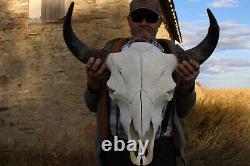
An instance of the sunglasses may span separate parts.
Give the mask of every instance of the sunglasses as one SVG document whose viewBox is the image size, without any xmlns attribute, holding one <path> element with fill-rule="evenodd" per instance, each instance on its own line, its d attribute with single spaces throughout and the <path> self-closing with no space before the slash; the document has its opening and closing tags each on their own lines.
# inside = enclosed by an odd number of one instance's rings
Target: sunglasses
<svg viewBox="0 0 250 166">
<path fill-rule="evenodd" d="M 147 23 L 156 23 L 160 18 L 160 17 L 157 13 L 153 12 L 146 10 L 148 11 L 141 12 L 143 11 L 135 11 L 130 14 L 133 22 L 140 23 L 144 20 L 142 19 L 145 19 Z"/>
</svg>

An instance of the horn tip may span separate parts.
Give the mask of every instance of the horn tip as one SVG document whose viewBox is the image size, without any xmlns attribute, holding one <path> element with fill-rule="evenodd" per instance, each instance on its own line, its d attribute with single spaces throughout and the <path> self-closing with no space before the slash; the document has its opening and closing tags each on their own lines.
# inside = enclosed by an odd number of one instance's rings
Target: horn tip
<svg viewBox="0 0 250 166">
<path fill-rule="evenodd" d="M 208 8 L 207 7 L 208 18 L 209 16 L 210 23 L 211 25 L 211 21 L 214 26 L 212 27 L 216 27 L 219 31 L 219 26 L 217 21 L 214 15 L 210 9 Z"/>
<path fill-rule="evenodd" d="M 208 15 L 213 15 L 211 10 L 208 8 L 207 7 L 207 11 Z"/>
</svg>

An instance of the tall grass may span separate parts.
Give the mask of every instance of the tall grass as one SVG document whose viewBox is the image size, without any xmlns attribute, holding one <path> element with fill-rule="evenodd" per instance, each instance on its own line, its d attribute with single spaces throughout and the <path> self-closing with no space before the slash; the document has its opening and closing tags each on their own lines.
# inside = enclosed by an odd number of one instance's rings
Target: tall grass
<svg viewBox="0 0 250 166">
<path fill-rule="evenodd" d="M 238 165 L 245 166 L 250 165 L 250 90 L 244 89 L 204 89 L 198 84 L 196 89 L 197 93 L 197 100 L 194 111 L 190 114 L 187 117 L 183 122 L 184 130 L 185 130 L 188 143 L 188 147 L 187 152 L 191 165 L 203 165 L 234 166 Z"/>
</svg>

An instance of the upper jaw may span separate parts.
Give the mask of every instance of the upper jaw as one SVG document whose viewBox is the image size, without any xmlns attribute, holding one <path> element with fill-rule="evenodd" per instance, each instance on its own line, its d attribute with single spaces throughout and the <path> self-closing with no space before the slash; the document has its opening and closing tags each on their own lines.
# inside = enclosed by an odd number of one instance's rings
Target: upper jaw
<svg viewBox="0 0 250 166">
<path fill-rule="evenodd" d="M 133 122 L 132 120 L 129 127 L 129 132 L 128 134 L 129 140 L 134 140 L 136 141 L 140 140 L 144 142 L 147 140 L 149 140 L 149 141 L 148 145 L 144 154 L 140 155 L 139 156 L 139 152 L 138 154 L 139 149 L 137 149 L 137 156 L 135 151 L 130 152 L 130 158 L 133 164 L 138 165 L 147 165 L 151 163 L 153 158 L 153 157 L 154 139 L 156 134 L 155 130 L 151 121 L 149 129 L 143 137 L 140 137 L 137 133 L 134 127 Z"/>
</svg>

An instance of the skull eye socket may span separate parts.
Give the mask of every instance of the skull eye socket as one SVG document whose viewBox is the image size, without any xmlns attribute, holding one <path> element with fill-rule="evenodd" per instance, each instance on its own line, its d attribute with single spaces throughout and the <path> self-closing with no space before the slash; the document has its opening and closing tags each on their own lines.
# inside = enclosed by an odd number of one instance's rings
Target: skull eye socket
<svg viewBox="0 0 250 166">
<path fill-rule="evenodd" d="M 119 67 L 118 70 L 119 74 L 122 75 L 122 68 Z"/>
<path fill-rule="evenodd" d="M 115 90 L 109 87 L 108 88 L 109 92 L 113 94 L 115 91 Z"/>
</svg>

